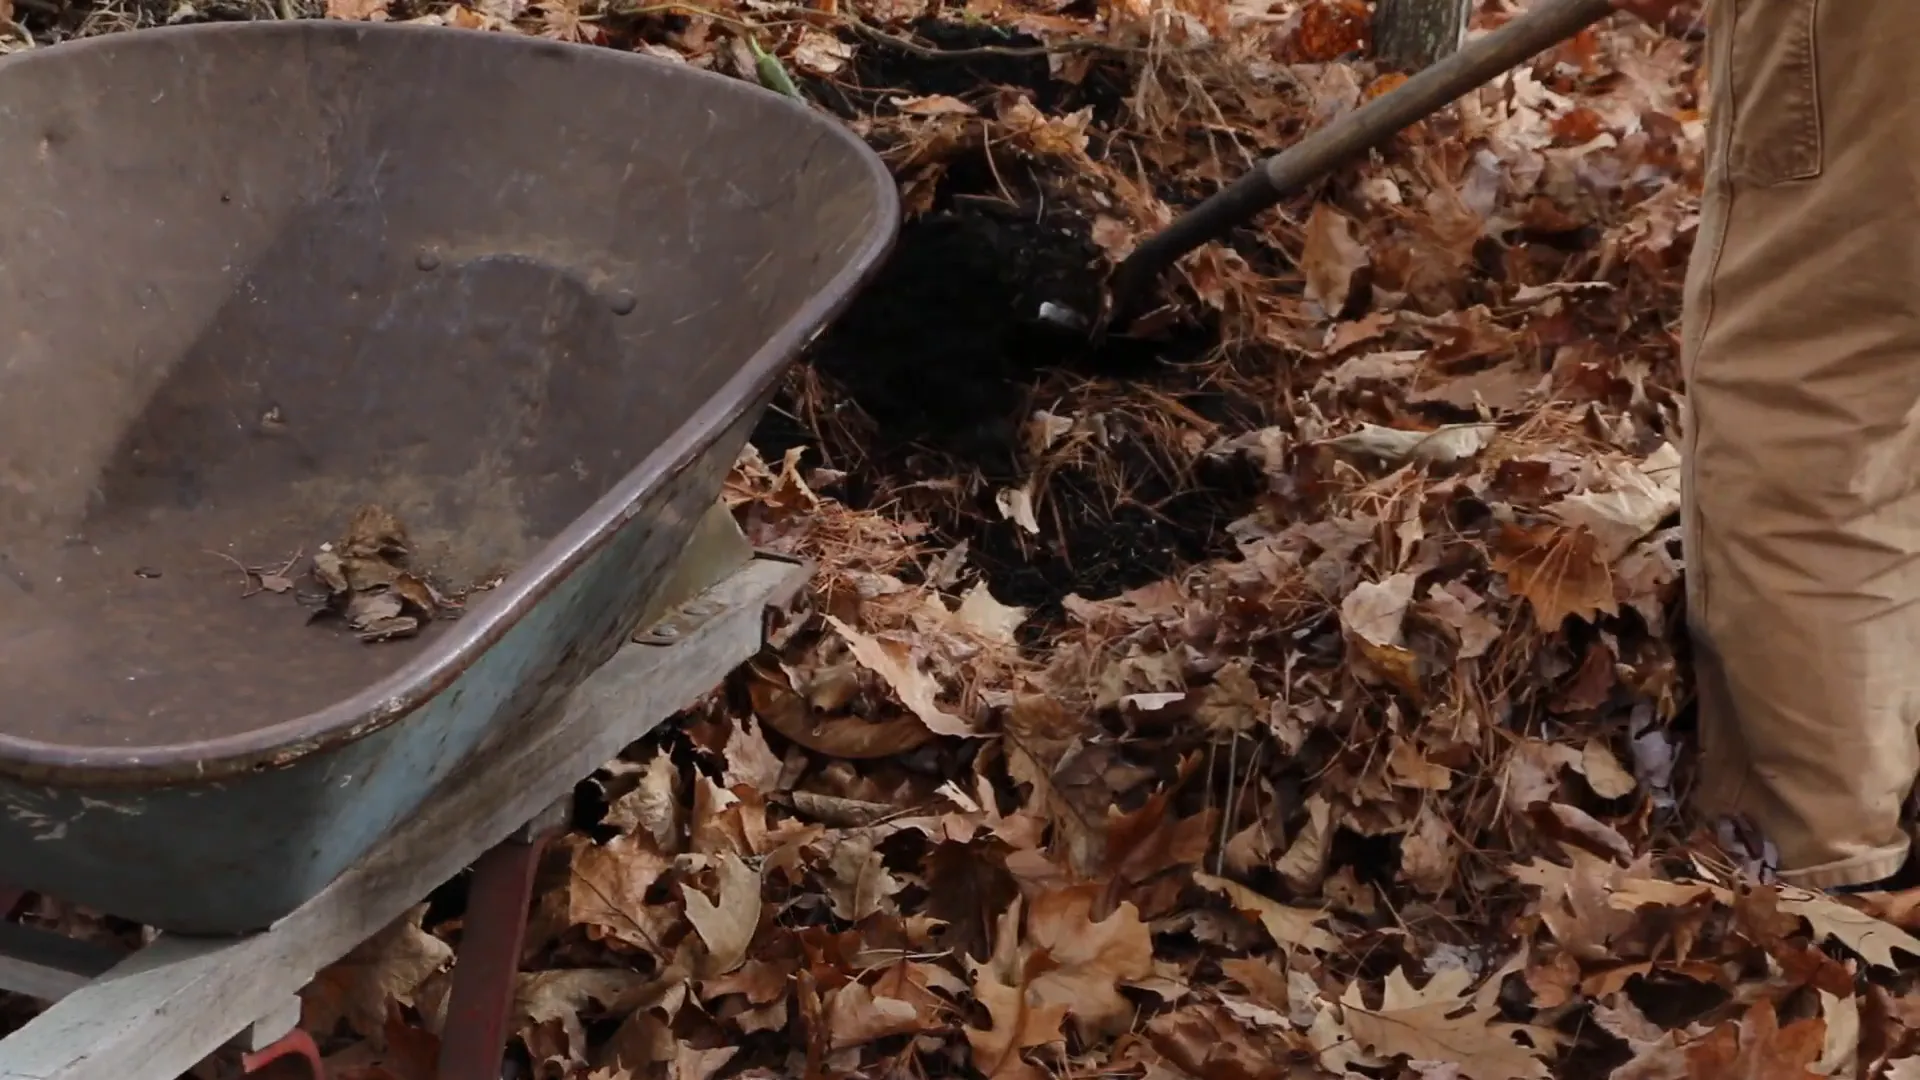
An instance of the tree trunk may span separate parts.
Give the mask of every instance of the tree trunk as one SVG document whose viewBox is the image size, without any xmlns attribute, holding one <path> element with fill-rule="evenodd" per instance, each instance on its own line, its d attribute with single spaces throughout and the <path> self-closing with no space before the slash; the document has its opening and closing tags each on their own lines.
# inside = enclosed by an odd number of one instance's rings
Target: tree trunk
<svg viewBox="0 0 1920 1080">
<path fill-rule="evenodd" d="M 1457 50 L 1464 40 L 1474 0 L 1376 0 L 1372 24 L 1373 53 L 1376 60 L 1389 67 L 1410 73 L 1424 68 Z"/>
</svg>

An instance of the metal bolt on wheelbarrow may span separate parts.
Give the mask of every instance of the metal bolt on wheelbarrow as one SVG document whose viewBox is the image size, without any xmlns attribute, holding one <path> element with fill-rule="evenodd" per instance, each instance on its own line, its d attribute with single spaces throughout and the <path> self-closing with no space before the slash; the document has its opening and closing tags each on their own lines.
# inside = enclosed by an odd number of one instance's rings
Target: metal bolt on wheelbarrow
<svg viewBox="0 0 1920 1080">
<path fill-rule="evenodd" d="M 248 1065 L 318 1054 L 294 1025 L 303 984 L 469 864 L 475 869 L 440 1061 L 443 1080 L 496 1077 L 533 860 L 574 785 L 659 721 L 698 698 L 760 647 L 769 611 L 795 594 L 808 568 L 752 552 L 718 500 L 723 481 L 788 365 L 875 272 L 899 226 L 894 183 L 879 159 L 843 125 L 747 83 L 638 55 L 483 32 L 396 25 L 293 21 L 154 29 L 17 53 L 0 60 L 0 327 L 0 836 L 0 876 L 14 905 L 26 889 L 160 929 L 152 945 L 123 956 L 0 919 L 0 984 L 55 1003 L 0 1044 L 0 1079 L 170 1080 L 238 1036 Z M 363 503 L 384 506 L 406 522 L 415 559 L 456 580 L 504 579 L 412 638 L 370 644 L 332 622 L 310 622 L 293 596 L 241 588 L 233 565 L 278 565 L 328 539 Z"/>
</svg>

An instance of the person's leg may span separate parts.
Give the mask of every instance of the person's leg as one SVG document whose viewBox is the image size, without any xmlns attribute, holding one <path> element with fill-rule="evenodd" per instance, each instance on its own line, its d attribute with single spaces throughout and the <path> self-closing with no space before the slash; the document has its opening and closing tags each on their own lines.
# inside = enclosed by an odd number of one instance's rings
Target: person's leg
<svg viewBox="0 0 1920 1080">
<path fill-rule="evenodd" d="M 1748 815 L 1777 845 L 1785 879 L 1814 888 L 1858 885 L 1894 875 L 1908 855 L 1900 808 L 1920 769 L 1920 299 L 1920 66 L 1911 44 L 1920 38 L 1920 3 L 1860 0 L 1710 0 L 1709 169 L 1687 290 L 1683 349 L 1689 403 L 1685 525 L 1689 615 L 1696 648 L 1703 754 L 1699 809 Z"/>
</svg>

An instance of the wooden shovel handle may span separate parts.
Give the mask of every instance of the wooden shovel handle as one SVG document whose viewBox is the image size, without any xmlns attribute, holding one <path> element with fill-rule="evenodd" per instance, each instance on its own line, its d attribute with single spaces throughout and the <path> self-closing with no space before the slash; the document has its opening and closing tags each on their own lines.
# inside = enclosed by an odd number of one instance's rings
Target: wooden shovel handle
<svg viewBox="0 0 1920 1080">
<path fill-rule="evenodd" d="M 1107 327 L 1123 327 L 1138 311 L 1138 305 L 1161 274 L 1182 256 L 1245 222 L 1324 175 L 1367 152 L 1506 71 L 1607 17 L 1616 10 L 1615 0 L 1538 0 L 1530 10 L 1412 76 L 1404 83 L 1317 130 L 1284 151 L 1262 162 L 1227 188 L 1205 200 L 1142 243 L 1115 269 Z"/>
</svg>

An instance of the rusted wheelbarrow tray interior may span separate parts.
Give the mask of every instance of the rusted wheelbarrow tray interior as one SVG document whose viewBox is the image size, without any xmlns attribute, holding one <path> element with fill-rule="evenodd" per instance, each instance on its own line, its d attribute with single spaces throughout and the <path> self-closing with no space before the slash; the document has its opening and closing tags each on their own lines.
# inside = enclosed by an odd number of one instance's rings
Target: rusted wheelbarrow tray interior
<svg viewBox="0 0 1920 1080">
<path fill-rule="evenodd" d="M 837 122 L 743 82 L 650 58 L 503 35 L 420 27 L 298 22 L 160 29 L 13 54 L 0 66 L 0 673 L 0 879 L 176 932 L 235 932 L 262 927 L 315 893 L 407 814 L 484 741 L 508 740 L 628 638 L 710 505 L 784 368 L 875 269 L 898 224 L 894 188 L 878 158 Z M 505 577 L 414 637 L 372 644 L 240 571 L 311 556 L 368 503 L 397 515 L 411 537 L 408 563 L 454 591 Z"/>
</svg>

